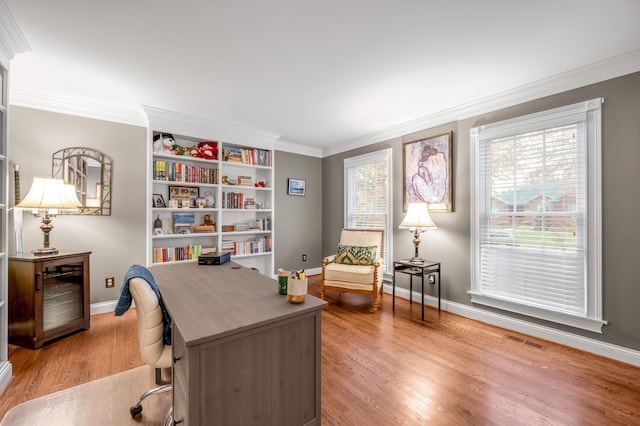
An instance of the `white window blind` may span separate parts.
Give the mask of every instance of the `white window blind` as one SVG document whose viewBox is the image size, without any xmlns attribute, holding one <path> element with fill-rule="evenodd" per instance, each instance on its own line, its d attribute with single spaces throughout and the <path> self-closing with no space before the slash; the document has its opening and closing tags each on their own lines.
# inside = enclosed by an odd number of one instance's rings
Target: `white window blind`
<svg viewBox="0 0 640 426">
<path fill-rule="evenodd" d="M 477 220 L 474 227 L 474 280 L 472 284 L 472 301 L 589 329 L 595 325 L 566 318 L 576 317 L 596 320 L 595 328 L 602 325 L 599 268 L 590 268 L 590 261 L 599 256 L 599 231 L 595 232 L 588 226 L 599 228 L 599 183 L 589 176 L 600 174 L 595 160 L 590 166 L 589 159 L 598 155 L 600 99 L 472 129 L 474 165 L 474 209 Z"/>
<path fill-rule="evenodd" d="M 389 258 L 391 215 L 391 148 L 355 157 L 344 159 L 345 187 L 345 227 L 349 228 L 376 229 L 385 229 L 385 248 L 384 269 L 386 273 Z"/>
</svg>

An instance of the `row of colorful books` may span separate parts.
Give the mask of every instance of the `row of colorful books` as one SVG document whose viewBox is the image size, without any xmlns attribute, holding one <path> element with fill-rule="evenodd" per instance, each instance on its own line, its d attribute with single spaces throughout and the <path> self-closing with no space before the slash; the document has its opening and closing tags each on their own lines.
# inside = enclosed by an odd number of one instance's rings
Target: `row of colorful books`
<svg viewBox="0 0 640 426">
<path fill-rule="evenodd" d="M 244 209 L 244 193 L 228 192 L 222 191 L 222 208 L 229 209 Z"/>
<path fill-rule="evenodd" d="M 221 246 L 221 251 L 226 252 L 230 252 L 234 255 L 265 253 L 272 251 L 272 237 L 269 235 L 262 237 L 247 241 L 243 241 L 223 240 Z"/>
<path fill-rule="evenodd" d="M 153 180 L 159 180 L 177 182 L 204 183 L 213 184 L 217 184 L 219 179 L 219 170 L 216 168 L 209 168 L 191 165 L 183 163 L 169 162 L 162 160 L 154 160 L 153 169 Z"/>
<path fill-rule="evenodd" d="M 250 165 L 271 166 L 271 151 L 267 150 L 247 148 L 230 148 L 223 148 L 223 157 L 224 161 L 237 162 Z"/>
<path fill-rule="evenodd" d="M 157 247 L 153 249 L 153 263 L 159 263 L 189 260 L 196 260 L 200 255 L 203 248 L 201 245 L 187 245 L 189 246 L 175 247 Z"/>
</svg>

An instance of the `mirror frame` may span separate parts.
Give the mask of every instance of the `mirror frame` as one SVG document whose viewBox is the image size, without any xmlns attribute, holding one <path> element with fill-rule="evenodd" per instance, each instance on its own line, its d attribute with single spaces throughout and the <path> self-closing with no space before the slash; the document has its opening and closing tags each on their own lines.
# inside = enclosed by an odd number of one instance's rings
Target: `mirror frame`
<svg viewBox="0 0 640 426">
<path fill-rule="evenodd" d="M 95 149 L 83 147 L 69 147 L 55 152 L 52 156 L 52 177 L 57 178 L 61 178 L 67 183 L 73 184 L 76 188 L 76 192 L 79 200 L 86 204 L 86 195 L 84 187 L 78 188 L 78 182 L 69 180 L 69 172 L 76 168 L 71 165 L 76 164 L 83 158 L 91 159 L 100 164 L 100 189 L 99 206 L 91 206 L 83 205 L 76 214 L 93 215 L 111 215 L 111 196 L 113 163 L 113 159 L 107 155 Z M 80 177 L 86 178 L 86 174 Z"/>
</svg>

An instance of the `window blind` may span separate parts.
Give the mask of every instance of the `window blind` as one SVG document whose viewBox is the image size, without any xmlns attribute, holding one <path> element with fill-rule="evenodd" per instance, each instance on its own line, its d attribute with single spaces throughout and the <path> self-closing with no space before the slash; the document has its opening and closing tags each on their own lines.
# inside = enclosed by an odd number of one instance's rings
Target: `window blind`
<svg viewBox="0 0 640 426">
<path fill-rule="evenodd" d="M 391 149 L 387 149 L 356 157 L 345 159 L 344 163 L 345 175 L 345 227 L 350 228 L 375 229 L 385 229 L 385 248 L 384 269 L 386 273 L 389 255 L 390 217 L 391 208 L 390 203 L 390 167 Z"/>
<path fill-rule="evenodd" d="M 585 316 L 587 312 L 586 271 L 587 256 L 586 209 L 586 167 L 585 144 L 586 114 L 582 112 L 566 114 L 557 114 L 544 120 L 539 117 L 528 121 L 479 132 L 480 225 L 479 230 L 480 254 L 479 260 L 481 293 L 499 298 L 568 314 Z"/>
</svg>

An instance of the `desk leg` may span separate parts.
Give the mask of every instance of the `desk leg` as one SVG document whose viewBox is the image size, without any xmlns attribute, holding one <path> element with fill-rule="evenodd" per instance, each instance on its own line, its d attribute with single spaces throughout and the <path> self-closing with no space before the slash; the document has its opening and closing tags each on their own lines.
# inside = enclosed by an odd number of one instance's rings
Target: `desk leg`
<svg viewBox="0 0 640 426">
<path fill-rule="evenodd" d="M 423 273 L 421 275 L 421 298 L 421 312 L 422 310 L 421 317 L 422 321 L 424 321 L 424 270 Z"/>
</svg>

